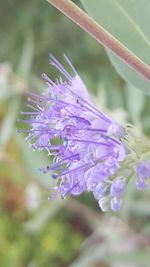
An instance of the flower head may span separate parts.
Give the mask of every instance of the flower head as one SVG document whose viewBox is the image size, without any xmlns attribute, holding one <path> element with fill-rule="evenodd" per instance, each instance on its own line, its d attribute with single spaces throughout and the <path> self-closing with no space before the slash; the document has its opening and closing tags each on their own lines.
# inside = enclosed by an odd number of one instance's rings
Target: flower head
<svg viewBox="0 0 150 267">
<path fill-rule="evenodd" d="M 74 68 L 67 57 L 65 56 L 67 62 L 71 69 L 72 75 L 66 71 L 64 67 L 58 62 L 56 58 L 50 55 L 51 64 L 57 68 L 65 78 L 65 81 L 61 78 L 54 82 L 44 74 L 43 76 L 46 81 L 48 86 L 43 95 L 38 95 L 34 93 L 30 93 L 29 99 L 31 112 L 23 112 L 21 113 L 31 115 L 30 120 L 23 120 L 30 125 L 29 133 L 27 139 L 33 149 L 47 150 L 49 155 L 53 156 L 53 163 L 50 167 L 39 169 L 44 173 L 52 170 L 52 176 L 56 181 L 56 189 L 63 198 L 70 194 L 77 195 L 87 191 L 91 191 L 101 207 L 104 211 L 110 208 L 114 211 L 118 211 L 121 207 L 122 203 L 122 196 L 126 188 L 129 175 L 125 176 L 122 174 L 126 172 L 124 164 L 130 152 L 124 141 L 126 137 L 127 133 L 125 129 L 115 121 L 96 108 L 85 86 Z M 136 169 L 142 181 L 150 170 L 145 163 L 144 168 L 140 165 Z M 121 177 L 118 173 L 122 171 Z M 140 175 L 144 173 L 144 177 Z"/>
</svg>

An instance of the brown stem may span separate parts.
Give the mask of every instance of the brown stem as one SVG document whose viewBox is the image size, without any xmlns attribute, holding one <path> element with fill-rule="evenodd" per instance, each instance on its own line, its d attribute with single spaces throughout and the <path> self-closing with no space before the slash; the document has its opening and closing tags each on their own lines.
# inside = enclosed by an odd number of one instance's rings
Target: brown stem
<svg viewBox="0 0 150 267">
<path fill-rule="evenodd" d="M 133 69 L 143 76 L 148 80 L 150 80 L 150 67 L 146 64 L 138 57 L 121 43 L 120 41 L 115 38 L 101 26 L 98 24 L 90 17 L 71 1 L 69 0 L 46 0 L 58 9 L 78 25 L 86 31 L 100 43 L 105 47 L 109 49 L 116 55 L 119 57 Z"/>
</svg>

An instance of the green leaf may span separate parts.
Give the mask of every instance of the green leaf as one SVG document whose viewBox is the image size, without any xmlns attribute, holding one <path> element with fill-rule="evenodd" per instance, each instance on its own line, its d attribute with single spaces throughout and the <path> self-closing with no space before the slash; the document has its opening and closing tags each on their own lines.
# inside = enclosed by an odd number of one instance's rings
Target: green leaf
<svg viewBox="0 0 150 267">
<path fill-rule="evenodd" d="M 24 42 L 23 49 L 21 57 L 18 68 L 18 74 L 23 77 L 26 78 L 29 76 L 32 66 L 34 54 L 34 45 L 33 36 L 31 35 L 29 35 L 29 38 Z"/>
<path fill-rule="evenodd" d="M 48 221 L 51 218 L 55 215 L 62 206 L 64 204 L 62 200 L 60 199 L 56 199 L 51 202 L 53 203 L 48 203 L 48 206 L 44 207 L 38 211 L 38 214 L 35 214 L 34 218 L 33 218 L 25 223 L 24 226 L 26 231 L 31 232 L 35 232 L 40 230 Z"/>
<path fill-rule="evenodd" d="M 11 96 L 12 96 L 12 91 L 9 82 L 10 84 L 10 78 L 12 74 L 11 64 L 10 66 L 10 64 L 6 62 L 5 64 L 5 62 L 0 64 L 0 101 L 3 101 L 7 99 Z"/>
<path fill-rule="evenodd" d="M 107 252 L 107 247 L 105 243 L 101 245 L 95 245 L 89 249 L 85 249 L 84 253 L 83 253 L 68 267 L 87 267 L 94 266 L 94 264 L 98 262 L 103 261 L 105 260 Z M 92 250 L 92 254 L 91 252 Z"/>
<path fill-rule="evenodd" d="M 141 250 L 130 252 L 125 253 L 125 252 L 121 254 L 115 255 L 110 256 L 110 260 L 111 264 L 113 262 L 117 262 L 118 264 L 118 262 L 126 264 L 134 264 L 136 266 L 149 267 L 150 257 L 150 249 L 146 249 L 144 250 L 145 249 Z"/>
<path fill-rule="evenodd" d="M 150 33 L 149 29 L 150 7 L 150 1 L 146 0 L 127 0 L 129 1 L 121 0 L 81 0 L 82 3 L 89 15 L 115 37 L 124 45 L 133 52 L 141 59 L 150 66 Z M 141 76 L 135 71 L 130 68 L 117 57 L 109 51 L 108 52 L 109 56 L 112 63 L 121 76 L 127 81 L 131 83 L 137 88 L 141 89 L 145 92 L 150 94 L 150 83 L 145 78 Z"/>
<path fill-rule="evenodd" d="M 127 84 L 126 87 L 126 102 L 129 115 L 132 120 L 133 123 L 141 130 L 142 130 L 141 118 L 141 114 L 143 110 L 145 103 L 145 95 L 143 95 L 141 91 L 136 88 L 131 84 Z M 135 100 L 136 98 L 136 102 Z"/>
<path fill-rule="evenodd" d="M 11 138 L 14 130 L 14 126 L 16 121 L 16 116 L 17 116 L 20 105 L 20 98 L 17 98 L 17 97 L 13 99 L 8 109 L 8 111 L 3 121 L 2 122 L 0 134 L 0 147 L 4 149 L 6 145 L 7 145 Z"/>
</svg>

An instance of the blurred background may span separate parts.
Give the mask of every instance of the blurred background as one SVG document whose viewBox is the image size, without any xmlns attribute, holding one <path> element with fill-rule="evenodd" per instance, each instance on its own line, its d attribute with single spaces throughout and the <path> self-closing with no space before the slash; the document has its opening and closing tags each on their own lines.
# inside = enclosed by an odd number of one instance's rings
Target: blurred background
<svg viewBox="0 0 150 267">
<path fill-rule="evenodd" d="M 25 135 L 16 133 L 16 129 L 24 127 L 16 122 L 20 115 L 20 110 L 26 109 L 26 98 L 23 94 L 28 90 L 42 92 L 46 86 L 40 77 L 43 72 L 55 79 L 59 74 L 49 63 L 48 56 L 51 51 L 63 64 L 63 52 L 67 55 L 70 59 L 92 94 L 96 96 L 97 104 L 105 111 L 122 123 L 131 122 L 150 137 L 150 98 L 146 97 L 139 91 L 126 83 L 120 78 L 111 64 L 104 49 L 93 40 L 89 35 L 85 33 L 45 1 L 6 0 L 0 2 L 0 267 L 127 267 L 150 267 L 150 208 L 149 204 L 150 192 L 137 193 L 134 189 L 134 185 L 130 184 L 126 195 L 124 207 L 120 214 L 102 213 L 96 202 L 89 193 L 76 198 L 70 198 L 63 201 L 58 199 L 47 201 L 51 186 L 51 179 L 50 174 L 44 175 L 39 172 L 38 168 L 46 166 L 51 161 L 44 152 L 33 152 L 25 142 Z"/>
</svg>

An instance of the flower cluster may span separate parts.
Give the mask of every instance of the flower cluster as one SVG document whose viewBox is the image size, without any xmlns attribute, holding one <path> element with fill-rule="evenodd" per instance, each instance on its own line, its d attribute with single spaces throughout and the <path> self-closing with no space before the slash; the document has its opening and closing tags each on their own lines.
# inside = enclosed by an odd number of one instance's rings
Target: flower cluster
<svg viewBox="0 0 150 267">
<path fill-rule="evenodd" d="M 53 161 L 52 166 L 40 169 L 44 173 L 52 170 L 52 178 L 56 180 L 56 185 L 55 189 L 64 199 L 68 194 L 78 195 L 86 191 L 91 191 L 103 211 L 110 209 L 114 211 L 120 210 L 122 203 L 122 197 L 126 189 L 129 178 L 131 174 L 124 163 L 127 162 L 130 151 L 126 141 L 128 133 L 124 128 L 115 121 L 100 111 L 96 108 L 85 86 L 74 68 L 68 58 L 64 56 L 71 69 L 72 75 L 68 73 L 64 67 L 58 62 L 56 58 L 50 55 L 51 64 L 54 66 L 65 76 L 65 81 L 61 78 L 54 82 L 44 74 L 43 76 L 46 81 L 48 86 L 43 95 L 39 95 L 34 93 L 30 93 L 29 102 L 30 112 L 22 112 L 22 114 L 30 115 L 30 119 L 26 120 L 21 120 L 30 125 L 30 129 L 25 131 L 29 133 L 27 139 L 33 149 L 48 150 L 48 155 L 52 155 Z M 137 188 L 141 190 L 146 188 L 150 174 L 150 163 L 147 161 L 140 161 L 136 166 L 132 164 L 132 171 L 137 174 Z"/>
</svg>

